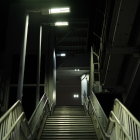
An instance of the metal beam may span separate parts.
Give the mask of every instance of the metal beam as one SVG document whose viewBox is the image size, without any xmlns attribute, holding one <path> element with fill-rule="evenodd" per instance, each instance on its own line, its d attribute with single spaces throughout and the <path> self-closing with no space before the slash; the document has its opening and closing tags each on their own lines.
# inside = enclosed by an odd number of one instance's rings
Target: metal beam
<svg viewBox="0 0 140 140">
<path fill-rule="evenodd" d="M 109 39 L 112 45 L 115 46 L 124 46 L 128 43 L 132 28 L 133 28 L 133 24 L 135 19 L 136 14 L 139 4 L 139 0 L 116 0 L 115 3 L 115 4 L 112 21 L 111 23 Z"/>
</svg>

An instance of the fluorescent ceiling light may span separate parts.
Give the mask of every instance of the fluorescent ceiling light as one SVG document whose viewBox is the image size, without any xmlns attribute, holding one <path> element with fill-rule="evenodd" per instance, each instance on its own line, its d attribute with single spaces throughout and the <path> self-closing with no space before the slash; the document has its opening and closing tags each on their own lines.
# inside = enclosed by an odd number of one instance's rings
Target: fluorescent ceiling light
<svg viewBox="0 0 140 140">
<path fill-rule="evenodd" d="M 64 8 L 53 8 L 49 9 L 49 14 L 53 14 L 64 13 L 69 13 L 70 12 L 70 8 L 68 7 Z"/>
<path fill-rule="evenodd" d="M 70 24 L 67 22 L 55 22 L 55 26 L 68 26 Z"/>
</svg>

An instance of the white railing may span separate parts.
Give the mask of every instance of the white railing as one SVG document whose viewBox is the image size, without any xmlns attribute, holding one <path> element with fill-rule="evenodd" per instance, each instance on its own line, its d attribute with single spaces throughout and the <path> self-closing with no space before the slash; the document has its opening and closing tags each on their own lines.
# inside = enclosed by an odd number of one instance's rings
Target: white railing
<svg viewBox="0 0 140 140">
<path fill-rule="evenodd" d="M 99 102 L 97 98 L 93 92 L 92 93 L 90 97 L 90 101 L 92 105 L 93 109 L 94 107 L 94 112 L 95 112 L 98 118 L 99 122 L 100 123 L 102 128 L 105 130 L 107 126 L 108 122 L 108 119 L 103 109 L 102 108 L 102 107 Z"/>
<path fill-rule="evenodd" d="M 28 124 L 26 118 L 22 109 L 21 103 L 22 102 L 18 101 L 0 118 L 0 140 L 31 140 L 32 138 L 31 132 L 30 131 L 30 127 L 29 129 Z M 26 127 L 26 129 L 23 128 Z"/>
<path fill-rule="evenodd" d="M 27 122 L 25 115 L 23 111 L 21 102 L 19 101 L 18 101 L 3 115 L 0 119 L 0 140 L 33 140 L 37 133 L 39 127 L 44 116 L 45 115 L 49 112 L 46 111 L 49 111 L 48 102 L 48 100 L 46 94 L 44 94 L 41 99 L 32 116 L 29 122 Z"/>
<path fill-rule="evenodd" d="M 49 112 L 48 108 L 49 110 L 48 103 L 49 105 L 48 100 L 48 99 L 46 95 L 47 94 L 44 94 L 41 99 L 35 110 L 32 115 L 29 121 L 29 125 L 31 130 L 32 130 L 32 134 L 34 138 L 36 136 L 36 132 L 40 126 L 42 120 L 47 111 Z"/>
<path fill-rule="evenodd" d="M 109 124 L 107 130 L 107 132 L 110 136 L 110 140 L 132 140 L 128 133 L 127 132 L 121 124 L 117 117 L 115 115 L 113 111 L 111 111 L 109 119 Z"/>
<path fill-rule="evenodd" d="M 131 138 L 133 140 L 140 140 L 140 124 L 139 122 L 130 112 L 118 99 L 115 99 L 113 110 L 114 114 L 117 118 L 122 126 Z"/>
<path fill-rule="evenodd" d="M 91 112 L 93 113 L 90 113 L 91 119 L 92 117 L 94 121 L 95 119 L 97 126 L 97 130 L 99 127 L 99 133 L 101 133 L 101 137 L 104 139 L 109 139 L 110 137 L 111 136 L 106 133 L 106 129 L 108 124 L 108 119 L 98 100 L 94 93 L 92 91 L 92 93 L 89 98 L 89 112 Z"/>
<path fill-rule="evenodd" d="M 113 112 L 112 110 L 109 117 L 109 121 L 107 118 L 97 98 L 94 93 L 92 93 L 89 99 L 90 102 L 89 103 L 91 107 L 91 108 L 88 109 L 93 111 L 93 115 L 96 120 L 97 124 L 99 124 L 99 127 L 100 131 L 102 134 L 103 139 L 116 140 L 140 140 L 140 123 L 130 112 L 118 99 L 115 99 L 114 103 Z"/>
</svg>

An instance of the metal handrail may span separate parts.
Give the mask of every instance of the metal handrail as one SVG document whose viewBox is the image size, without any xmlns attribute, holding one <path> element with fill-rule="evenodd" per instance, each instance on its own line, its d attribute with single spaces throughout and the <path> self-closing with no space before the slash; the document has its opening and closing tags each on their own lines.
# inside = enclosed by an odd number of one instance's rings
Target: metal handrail
<svg viewBox="0 0 140 140">
<path fill-rule="evenodd" d="M 132 139 L 129 135 L 125 129 L 121 124 L 117 117 L 116 116 L 113 111 L 111 111 L 109 119 L 109 123 L 107 131 L 107 133 L 111 134 L 110 135 L 110 140 L 132 140 Z"/>
<path fill-rule="evenodd" d="M 21 103 L 19 99 L 6 113 L 0 118 L 0 125 L 2 121 L 7 117 L 8 117 L 9 113 L 13 110 Z"/>
<path fill-rule="evenodd" d="M 91 100 L 92 99 L 88 99 L 90 100 L 90 104 L 92 105 L 92 108 L 94 112 L 95 118 L 96 116 L 96 121 L 97 121 L 100 127 L 100 131 L 101 130 L 103 135 L 104 135 L 105 138 L 109 139 L 110 137 L 110 136 L 107 132 L 106 134 L 106 130 L 101 123 L 100 119 L 98 119 L 102 117 L 98 116 L 95 108 Z"/>
<path fill-rule="evenodd" d="M 120 105 L 123 109 L 123 110 L 127 112 L 127 113 L 133 120 L 140 128 L 140 124 L 139 121 L 135 118 L 133 114 L 131 113 L 130 112 L 118 99 L 115 99 L 115 101 L 114 105 L 117 101 L 118 105 L 119 103 Z M 117 115 L 117 114 L 116 113 L 116 115 Z"/>
<path fill-rule="evenodd" d="M 93 100 L 91 101 L 95 101 L 93 103 L 98 106 L 98 109 L 99 107 L 101 114 L 102 112 L 102 116 L 99 117 L 102 117 L 104 118 L 105 125 L 104 123 L 104 128 L 106 128 L 108 121 L 108 119 L 104 111 L 97 98 L 95 94 L 92 92 L 91 96 L 93 96 Z M 95 109 L 97 110 L 96 107 Z M 90 99 L 91 99 L 91 98 L 90 97 Z M 96 102 L 96 103 L 95 104 L 95 102 Z"/>
<path fill-rule="evenodd" d="M 139 140 L 140 136 L 140 124 L 139 122 L 130 112 L 118 99 L 115 99 L 114 104 L 114 106 L 113 111 L 115 115 L 118 119 L 123 127 L 127 132 L 132 139 L 133 140 Z"/>
<path fill-rule="evenodd" d="M 112 127 L 111 130 L 110 137 L 112 140 L 116 139 L 116 140 L 120 139 L 121 140 L 133 140 L 131 138 L 125 129 L 121 124 L 117 117 L 116 116 L 113 111 L 111 111 L 109 119 L 110 120 L 109 124 L 110 122 L 109 126 L 112 122 L 114 125 L 113 129 Z M 110 129 L 106 130 L 109 131 L 109 130 Z M 115 137 L 114 135 L 115 133 Z"/>
<path fill-rule="evenodd" d="M 15 122 L 8 132 L 4 137 L 3 140 L 6 140 L 14 129 L 15 129 L 16 126 L 19 122 L 19 120 L 20 122 L 24 114 L 23 111 L 21 114 Z"/>
<path fill-rule="evenodd" d="M 45 93 L 42 97 L 29 122 L 28 123 L 25 115 L 23 111 L 21 101 L 17 101 L 0 119 L 0 140 L 20 140 L 18 139 L 25 140 L 33 140 L 35 138 L 35 134 L 37 131 L 45 114 L 46 114 L 48 102 L 48 99 Z"/>
<path fill-rule="evenodd" d="M 36 111 L 37 113 L 37 110 L 39 107 L 45 95 L 44 93 L 43 95 L 35 109 L 31 117 L 30 116 L 29 125 L 33 119 L 33 116 L 34 118 Z"/>
<path fill-rule="evenodd" d="M 94 114 L 96 121 L 99 125 L 100 130 L 102 133 L 105 139 L 116 140 L 139 140 L 140 136 L 140 124 L 139 122 L 130 112 L 118 99 L 115 99 L 114 104 L 113 112 L 112 110 L 109 117 L 109 121 L 107 118 L 97 98 L 93 92 L 92 93 L 89 99 L 90 102 L 89 102 L 92 107 L 92 110 Z M 86 104 L 85 105 L 86 107 Z M 90 111 L 90 108 L 89 109 Z M 103 126 L 104 125 L 106 126 Z"/>
<path fill-rule="evenodd" d="M 33 139 L 36 135 L 36 133 L 39 128 L 43 118 L 44 118 L 44 114 L 45 116 L 47 111 L 48 99 L 46 94 L 45 92 L 41 99 L 39 103 L 33 113 L 29 121 L 29 124 L 30 128 L 32 131 Z"/>
<path fill-rule="evenodd" d="M 21 103 L 19 100 L 0 118 L 0 140 L 10 140 L 8 139 L 15 140 L 20 140 L 18 139 L 26 140 L 30 140 L 30 139 L 32 140 L 32 135 L 30 133 L 30 129 L 28 125 L 25 124 L 27 123 L 27 122 L 26 118 L 22 109 Z M 22 125 L 26 125 L 26 129 L 27 130 L 21 130 L 21 127 Z M 23 131 L 23 133 L 26 133 L 26 135 L 24 135 L 20 132 Z"/>
</svg>

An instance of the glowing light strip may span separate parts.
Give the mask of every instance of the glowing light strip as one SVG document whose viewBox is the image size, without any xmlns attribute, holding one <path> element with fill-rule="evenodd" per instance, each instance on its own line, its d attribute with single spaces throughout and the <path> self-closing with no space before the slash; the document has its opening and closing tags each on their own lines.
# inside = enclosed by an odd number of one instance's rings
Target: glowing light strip
<svg viewBox="0 0 140 140">
<path fill-rule="evenodd" d="M 49 14 L 53 14 L 62 13 L 69 13 L 70 12 L 70 8 L 68 7 L 66 8 L 53 8 L 49 9 Z"/>
<path fill-rule="evenodd" d="M 68 26 L 70 24 L 67 22 L 55 22 L 55 26 Z"/>
</svg>

